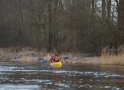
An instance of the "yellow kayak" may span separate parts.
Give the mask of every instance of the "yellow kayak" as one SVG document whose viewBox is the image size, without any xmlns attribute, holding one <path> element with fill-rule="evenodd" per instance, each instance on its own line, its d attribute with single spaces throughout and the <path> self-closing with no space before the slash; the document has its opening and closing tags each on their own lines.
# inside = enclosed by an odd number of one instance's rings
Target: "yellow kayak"
<svg viewBox="0 0 124 90">
<path fill-rule="evenodd" d="M 60 62 L 53 62 L 49 64 L 52 66 L 59 67 L 63 66 L 62 65 L 62 63 Z"/>
</svg>

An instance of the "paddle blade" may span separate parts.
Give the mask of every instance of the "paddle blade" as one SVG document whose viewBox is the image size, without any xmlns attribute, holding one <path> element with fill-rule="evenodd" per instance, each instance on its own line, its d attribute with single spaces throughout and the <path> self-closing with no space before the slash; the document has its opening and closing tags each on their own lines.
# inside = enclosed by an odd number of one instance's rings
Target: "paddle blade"
<svg viewBox="0 0 124 90">
<path fill-rule="evenodd" d="M 68 59 L 68 56 L 66 56 L 65 55 L 64 60 Z"/>
<path fill-rule="evenodd" d="M 42 64 L 46 64 L 47 62 L 47 60 L 42 60 Z"/>
</svg>

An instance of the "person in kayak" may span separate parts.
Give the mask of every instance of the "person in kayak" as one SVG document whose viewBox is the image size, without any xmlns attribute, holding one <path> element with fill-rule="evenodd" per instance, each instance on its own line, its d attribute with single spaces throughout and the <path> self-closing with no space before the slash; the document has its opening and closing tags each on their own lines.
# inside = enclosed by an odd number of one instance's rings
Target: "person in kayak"
<svg viewBox="0 0 124 90">
<path fill-rule="evenodd" d="M 57 54 L 55 54 L 51 56 L 50 62 L 59 62 L 59 58 Z"/>
</svg>

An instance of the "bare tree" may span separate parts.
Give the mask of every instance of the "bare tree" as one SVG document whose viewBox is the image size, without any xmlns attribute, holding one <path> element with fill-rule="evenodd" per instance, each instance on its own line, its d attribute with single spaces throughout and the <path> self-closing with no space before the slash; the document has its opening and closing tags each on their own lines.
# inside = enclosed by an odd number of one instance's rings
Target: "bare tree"
<svg viewBox="0 0 124 90">
<path fill-rule="evenodd" d="M 107 0 L 107 20 L 110 21 L 111 17 L 111 0 Z"/>
<path fill-rule="evenodd" d="M 106 0 L 102 0 L 102 20 L 105 24 L 106 20 Z"/>
</svg>

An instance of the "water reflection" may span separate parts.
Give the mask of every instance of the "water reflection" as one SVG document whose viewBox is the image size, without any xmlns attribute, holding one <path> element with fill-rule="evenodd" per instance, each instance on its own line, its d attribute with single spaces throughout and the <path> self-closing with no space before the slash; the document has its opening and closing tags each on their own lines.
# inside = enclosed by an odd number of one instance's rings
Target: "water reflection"
<svg viewBox="0 0 124 90">
<path fill-rule="evenodd" d="M 124 67 L 112 66 L 96 66 L 80 65 L 76 66 L 72 65 L 65 65 L 60 68 L 56 67 L 52 67 L 48 65 L 32 64 L 32 65 L 17 63 L 0 63 L 0 89 L 5 90 L 123 90 L 124 88 L 124 71 L 123 73 Z"/>
</svg>

